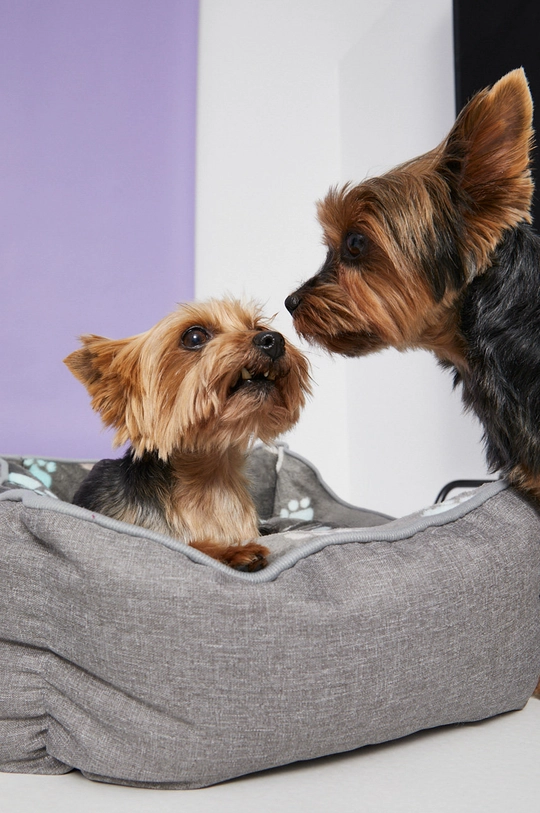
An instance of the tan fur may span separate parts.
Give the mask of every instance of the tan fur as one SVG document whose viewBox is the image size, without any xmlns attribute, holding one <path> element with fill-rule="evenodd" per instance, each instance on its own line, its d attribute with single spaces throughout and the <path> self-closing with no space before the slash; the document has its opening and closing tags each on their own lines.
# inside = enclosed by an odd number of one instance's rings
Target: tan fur
<svg viewBox="0 0 540 813">
<path fill-rule="evenodd" d="M 317 208 L 326 243 L 336 257 L 333 280 L 315 278 L 299 289 L 303 303 L 294 313 L 295 327 L 303 337 L 321 344 L 331 351 L 357 356 L 390 346 L 400 349 L 421 348 L 432 350 L 441 359 L 461 367 L 465 362 L 457 329 L 456 306 L 460 290 L 450 290 L 437 302 L 424 272 L 418 265 L 419 252 L 428 256 L 440 239 L 440 215 L 454 216 L 456 205 L 448 179 L 457 186 L 462 206 L 464 245 L 459 260 L 467 281 L 484 270 L 504 230 L 529 220 L 533 186 L 529 164 L 529 153 L 532 141 L 532 104 L 524 72 L 518 69 L 505 76 L 491 88 L 476 95 L 461 113 L 450 133 L 437 148 L 382 175 L 359 184 L 332 189 Z M 339 261 L 340 249 L 348 233 L 362 233 L 369 239 L 369 248 L 359 270 Z"/>
<path fill-rule="evenodd" d="M 114 445 L 130 442 L 135 460 L 153 452 L 170 466 L 172 481 L 162 493 L 153 494 L 160 508 L 157 512 L 143 505 L 111 504 L 110 516 L 181 538 L 189 544 L 235 567 L 264 559 L 267 549 L 257 543 L 243 544 L 258 537 L 257 516 L 243 472 L 246 451 L 256 437 L 268 442 L 295 425 L 309 390 L 308 365 L 303 355 L 287 341 L 284 353 L 274 361 L 253 344 L 254 336 L 270 329 L 258 307 L 227 299 L 181 306 L 147 331 L 127 339 L 115 340 L 92 335 L 81 336 L 82 347 L 64 359 L 71 372 L 85 385 L 104 424 L 116 430 Z M 212 338 L 197 350 L 186 349 L 181 341 L 185 331 L 194 326 L 203 327 Z M 243 367 L 255 376 L 269 372 L 276 380 L 265 387 L 249 386 L 234 391 Z"/>
</svg>

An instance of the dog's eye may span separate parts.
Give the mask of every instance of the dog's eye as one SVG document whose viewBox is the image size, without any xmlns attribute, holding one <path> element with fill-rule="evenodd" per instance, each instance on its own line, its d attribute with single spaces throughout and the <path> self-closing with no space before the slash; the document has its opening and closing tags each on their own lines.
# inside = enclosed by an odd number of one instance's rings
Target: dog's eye
<svg viewBox="0 0 540 813">
<path fill-rule="evenodd" d="M 344 240 L 343 249 L 343 255 L 345 259 L 355 260 L 364 254 L 367 246 L 367 240 L 366 236 L 360 233 L 349 233 Z"/>
<path fill-rule="evenodd" d="M 193 326 L 186 330 L 181 337 L 181 342 L 184 348 L 191 350 L 195 350 L 200 348 L 210 340 L 211 336 L 203 327 L 197 326 Z"/>
</svg>

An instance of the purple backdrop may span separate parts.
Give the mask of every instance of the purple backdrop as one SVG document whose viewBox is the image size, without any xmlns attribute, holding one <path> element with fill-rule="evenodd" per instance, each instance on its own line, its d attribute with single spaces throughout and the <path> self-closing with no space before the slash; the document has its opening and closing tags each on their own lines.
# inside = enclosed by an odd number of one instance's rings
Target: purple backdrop
<svg viewBox="0 0 540 813">
<path fill-rule="evenodd" d="M 61 359 L 78 346 L 77 335 L 88 332 L 119 338 L 143 331 L 193 293 L 195 119 L 198 0 L 0 0 L 0 369 L 0 453 L 68 457 L 101 457 L 111 454 L 111 433 L 102 431 L 83 386 L 71 376 Z"/>
</svg>

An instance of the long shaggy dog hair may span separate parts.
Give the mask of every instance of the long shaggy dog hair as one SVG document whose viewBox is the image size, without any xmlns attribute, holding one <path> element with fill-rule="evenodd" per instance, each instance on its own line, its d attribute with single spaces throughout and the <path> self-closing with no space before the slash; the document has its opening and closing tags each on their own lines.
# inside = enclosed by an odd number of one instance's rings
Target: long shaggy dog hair
<svg viewBox="0 0 540 813">
<path fill-rule="evenodd" d="M 89 334 L 81 337 L 82 347 L 65 358 L 66 365 L 86 387 L 104 424 L 116 430 L 114 445 L 131 444 L 123 458 L 98 462 L 75 496 L 74 503 L 106 515 L 179 538 L 198 549 L 236 569 L 255 570 L 265 566 L 268 549 L 251 540 L 259 536 L 255 509 L 243 474 L 245 455 L 254 437 L 269 442 L 296 423 L 309 389 L 308 366 L 304 356 L 266 323 L 259 308 L 232 300 L 210 300 L 203 304 L 184 304 L 145 333 L 117 341 Z"/>
</svg>

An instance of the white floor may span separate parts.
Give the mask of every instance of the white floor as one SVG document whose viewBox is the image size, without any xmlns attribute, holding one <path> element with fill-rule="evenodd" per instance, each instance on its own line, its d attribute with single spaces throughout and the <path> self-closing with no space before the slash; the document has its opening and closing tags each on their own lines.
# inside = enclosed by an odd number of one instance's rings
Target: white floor
<svg viewBox="0 0 540 813">
<path fill-rule="evenodd" d="M 540 810 L 540 701 L 532 699 L 523 710 L 471 725 L 448 727 L 421 733 L 392 743 L 256 774 L 213 787 L 194 791 L 154 791 L 99 784 L 88 781 L 76 772 L 56 777 L 0 774 L 0 812 L 5 813 L 160 813 L 334 813 L 533 813 Z"/>
</svg>

